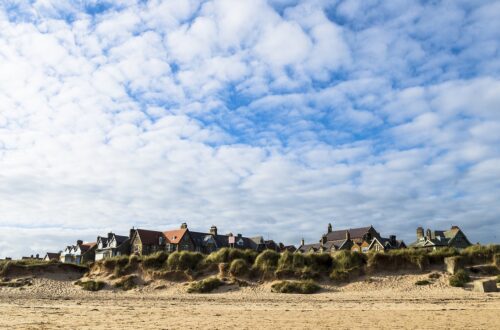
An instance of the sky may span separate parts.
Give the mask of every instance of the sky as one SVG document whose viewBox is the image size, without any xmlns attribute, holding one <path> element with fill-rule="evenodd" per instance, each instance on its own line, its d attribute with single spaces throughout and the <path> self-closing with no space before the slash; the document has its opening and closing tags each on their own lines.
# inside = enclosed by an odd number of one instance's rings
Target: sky
<svg viewBox="0 0 500 330">
<path fill-rule="evenodd" d="M 385 236 L 395 234 L 409 243 L 414 242 L 416 226 L 442 230 L 458 224 L 473 243 L 500 242 L 500 1 L 392 1 L 356 0 L 304 1 L 218 0 L 212 1 L 108 0 L 5 0 L 0 2 L 0 258 L 58 251 L 80 239 L 92 241 L 110 231 L 126 235 L 131 227 L 166 231 L 186 222 L 191 230 L 205 231 L 215 224 L 221 233 L 241 233 L 247 236 L 262 235 L 289 244 L 318 241 L 330 221 L 335 229 L 372 225 Z"/>
</svg>

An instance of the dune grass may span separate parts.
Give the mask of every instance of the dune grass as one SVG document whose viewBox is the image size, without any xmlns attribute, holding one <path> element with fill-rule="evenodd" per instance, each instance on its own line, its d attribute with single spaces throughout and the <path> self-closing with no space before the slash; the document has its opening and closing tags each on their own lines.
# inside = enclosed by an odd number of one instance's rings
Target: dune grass
<svg viewBox="0 0 500 330">
<path fill-rule="evenodd" d="M 284 280 L 286 281 L 280 281 L 272 284 L 271 289 L 272 292 L 281 293 L 310 294 L 315 293 L 319 291 L 321 287 L 312 281 L 308 280 L 304 281 L 290 281 Z"/>
<path fill-rule="evenodd" d="M 99 291 L 103 289 L 105 285 L 105 283 L 101 281 L 88 280 L 86 281 L 78 281 L 74 283 L 77 285 L 78 285 L 87 291 Z"/>
<path fill-rule="evenodd" d="M 470 278 L 468 274 L 465 270 L 458 270 L 457 273 L 451 276 L 450 275 L 449 282 L 450 286 L 457 287 L 464 287 L 466 283 L 470 282 Z"/>
<path fill-rule="evenodd" d="M 231 263 L 229 269 L 229 273 L 233 276 L 238 277 L 247 275 L 249 273 L 250 269 L 247 262 L 243 259 L 234 259 Z"/>
<path fill-rule="evenodd" d="M 136 287 L 136 283 L 135 282 L 136 276 L 132 275 L 128 275 L 130 276 L 126 276 L 117 281 L 114 285 L 115 288 L 119 288 L 125 291 L 131 290 L 132 289 Z"/>
<path fill-rule="evenodd" d="M 187 292 L 190 293 L 207 293 L 211 292 L 221 286 L 225 283 L 218 278 L 216 277 L 210 277 L 200 281 L 194 282 L 188 287 Z"/>
<path fill-rule="evenodd" d="M 415 282 L 415 285 L 420 286 L 428 285 L 432 284 L 432 282 L 428 280 L 419 280 Z"/>
</svg>

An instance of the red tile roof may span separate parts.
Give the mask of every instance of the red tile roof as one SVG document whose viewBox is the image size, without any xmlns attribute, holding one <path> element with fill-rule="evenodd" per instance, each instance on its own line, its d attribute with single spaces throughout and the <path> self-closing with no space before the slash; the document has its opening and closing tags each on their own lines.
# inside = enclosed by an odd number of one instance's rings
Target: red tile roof
<svg viewBox="0 0 500 330">
<path fill-rule="evenodd" d="M 184 229 L 180 229 L 167 231 L 163 232 L 163 234 L 168 242 L 172 244 L 178 244 L 184 235 L 187 231 L 187 230 L 185 227 Z"/>
</svg>

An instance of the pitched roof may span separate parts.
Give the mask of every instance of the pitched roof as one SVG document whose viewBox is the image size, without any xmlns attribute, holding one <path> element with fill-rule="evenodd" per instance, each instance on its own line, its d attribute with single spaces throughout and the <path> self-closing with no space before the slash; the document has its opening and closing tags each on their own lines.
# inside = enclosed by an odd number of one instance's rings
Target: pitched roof
<svg viewBox="0 0 500 330">
<path fill-rule="evenodd" d="M 346 231 L 349 231 L 350 237 L 352 239 L 362 239 L 365 234 L 373 227 L 371 226 L 367 227 L 353 228 L 348 229 L 332 231 L 326 234 L 327 238 L 328 241 L 332 241 L 345 240 L 346 236 Z"/>
<path fill-rule="evenodd" d="M 142 243 L 142 244 L 151 245 L 155 245 L 159 243 L 159 237 L 165 237 L 163 233 L 158 231 L 154 231 L 141 229 L 136 229 L 136 232 L 139 236 Z"/>
<path fill-rule="evenodd" d="M 80 249 L 81 253 L 84 253 L 91 249 L 95 246 L 96 246 L 96 242 L 92 242 L 88 243 L 84 243 L 80 245 Z"/>
<path fill-rule="evenodd" d="M 187 231 L 188 229 L 186 228 L 182 228 L 184 229 L 179 229 L 162 232 L 168 242 L 172 244 L 178 244 L 181 240 L 184 235 Z"/>
<path fill-rule="evenodd" d="M 45 257 L 48 257 L 49 260 L 55 259 L 59 259 L 60 255 L 60 253 L 55 253 L 47 252 Z"/>
<path fill-rule="evenodd" d="M 312 244 L 304 244 L 298 247 L 300 248 L 296 249 L 301 252 L 307 252 L 311 250 L 312 248 L 315 251 L 321 248 L 321 244 L 319 243 L 314 243 Z"/>
</svg>

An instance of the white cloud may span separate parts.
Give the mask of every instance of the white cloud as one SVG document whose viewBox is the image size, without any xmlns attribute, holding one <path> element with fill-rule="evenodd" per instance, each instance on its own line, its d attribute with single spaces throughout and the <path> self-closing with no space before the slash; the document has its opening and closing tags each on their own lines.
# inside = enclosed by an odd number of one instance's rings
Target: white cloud
<svg viewBox="0 0 500 330">
<path fill-rule="evenodd" d="M 105 11 L 96 14 L 73 2 L 39 1 L 31 5 L 18 4 L 17 12 L 0 3 L 0 243 L 0 257 L 61 249 L 78 238 L 89 240 L 110 230 L 125 234 L 132 225 L 165 229 L 186 221 L 199 231 L 217 223 L 222 232 L 241 232 L 247 235 L 263 234 L 288 243 L 297 243 L 302 235 L 309 241 L 318 239 L 326 223 L 333 220 L 335 228 L 372 224 L 384 234 L 395 233 L 410 241 L 417 225 L 447 228 L 451 223 L 462 225 L 473 241 L 498 241 L 498 184 L 500 83 L 498 73 L 495 3 L 475 4 L 467 12 L 458 4 L 448 10 L 440 4 L 355 2 L 289 1 L 159 1 L 110 3 Z M 28 246 L 11 239 L 20 236 L 29 239 Z"/>
</svg>

